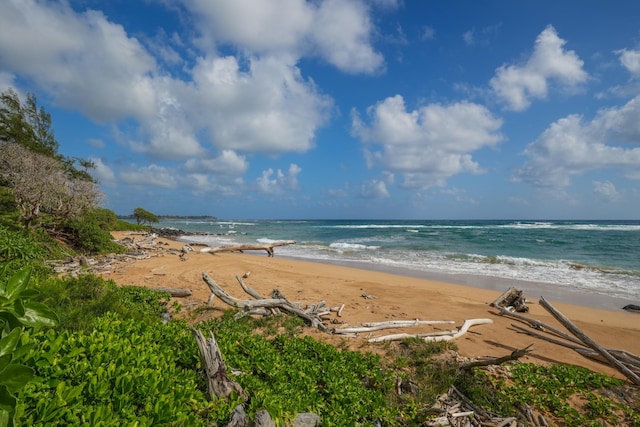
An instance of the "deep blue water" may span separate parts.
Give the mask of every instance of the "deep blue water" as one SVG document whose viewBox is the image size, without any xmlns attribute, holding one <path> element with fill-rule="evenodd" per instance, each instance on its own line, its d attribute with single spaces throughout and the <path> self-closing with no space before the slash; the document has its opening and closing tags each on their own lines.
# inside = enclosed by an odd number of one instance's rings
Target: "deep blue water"
<svg viewBox="0 0 640 427">
<path fill-rule="evenodd" d="M 388 268 L 443 275 L 464 275 L 532 282 L 568 289 L 616 297 L 631 301 L 640 301 L 640 221 L 395 221 L 385 220 L 275 221 L 271 220 L 241 221 L 220 220 L 202 221 L 163 221 L 159 225 L 190 231 L 211 233 L 205 236 L 189 236 L 187 240 L 212 246 L 287 240 L 295 240 L 298 244 L 276 248 L 276 255 L 328 262 L 354 262 L 361 266 L 381 269 Z"/>
</svg>

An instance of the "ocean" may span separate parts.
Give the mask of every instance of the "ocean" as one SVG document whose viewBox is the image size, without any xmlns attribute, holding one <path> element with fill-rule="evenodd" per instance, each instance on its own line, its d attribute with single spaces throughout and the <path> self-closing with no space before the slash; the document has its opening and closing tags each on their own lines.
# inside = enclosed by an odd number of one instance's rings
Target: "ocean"
<svg viewBox="0 0 640 427">
<path fill-rule="evenodd" d="M 275 248 L 276 256 L 351 266 L 504 291 L 511 286 L 521 289 L 534 298 L 541 297 L 606 309 L 617 309 L 626 304 L 640 304 L 640 221 L 441 221 L 367 220 L 181 220 L 162 220 L 158 226 L 208 234 L 181 237 L 183 241 L 213 246 L 266 243 L 284 240 L 295 240 L 297 244 Z"/>
</svg>

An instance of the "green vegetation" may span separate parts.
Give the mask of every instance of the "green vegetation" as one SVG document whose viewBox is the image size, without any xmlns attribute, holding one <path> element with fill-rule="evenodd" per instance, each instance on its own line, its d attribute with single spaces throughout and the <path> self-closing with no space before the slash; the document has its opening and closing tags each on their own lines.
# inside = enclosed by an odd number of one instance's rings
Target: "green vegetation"
<svg viewBox="0 0 640 427">
<path fill-rule="evenodd" d="M 158 223 L 159 221 L 158 217 L 154 214 L 142 208 L 136 208 L 133 213 L 133 217 L 134 217 L 138 225 L 147 223 L 149 224 L 154 223 Z"/>
<path fill-rule="evenodd" d="M 102 254 L 125 250 L 111 240 L 110 230 L 145 229 L 159 217 L 139 207 L 134 210 L 137 225 L 118 219 L 113 212 L 96 206 L 100 195 L 89 173 L 91 162 L 61 156 L 51 128 L 51 119 L 30 94 L 24 103 L 10 90 L 0 95 L 0 265 L 0 383 L 0 426 L 122 426 L 214 426 L 227 424 L 235 406 L 243 402 L 239 396 L 209 402 L 197 346 L 185 320 L 162 321 L 162 313 L 179 310 L 166 293 L 130 286 L 120 286 L 96 276 L 53 277 L 44 260 L 73 256 L 79 253 Z M 455 385 L 479 406 L 507 416 L 519 416 L 518 407 L 524 403 L 567 426 L 613 424 L 640 425 L 640 398 L 617 398 L 624 387 L 620 381 L 575 367 L 563 366 L 542 367 L 535 365 L 514 363 L 504 377 L 490 376 L 480 369 L 464 370 L 446 353 L 456 347 L 448 343 L 431 344 L 417 339 L 377 347 L 387 355 L 350 351 L 345 344 L 337 348 L 303 335 L 304 325 L 298 318 L 285 316 L 256 320 L 246 316 L 236 321 L 230 310 L 215 319 L 194 326 L 207 334 L 214 332 L 227 365 L 243 372 L 232 376 L 249 396 L 245 404 L 249 417 L 266 408 L 280 426 L 292 420 L 297 412 L 315 412 L 321 417 L 323 426 L 362 425 L 423 425 L 437 397 Z M 413 390 L 397 394 L 398 379 Z"/>
<path fill-rule="evenodd" d="M 35 372 L 33 368 L 25 365 L 23 362 L 32 345 L 24 337 L 26 329 L 34 329 L 46 326 L 54 326 L 57 322 L 57 316 L 43 304 L 33 301 L 38 292 L 29 288 L 31 269 L 24 269 L 0 284 L 0 426 L 13 426 L 17 403 L 15 393 L 20 391 L 34 376 Z"/>
</svg>

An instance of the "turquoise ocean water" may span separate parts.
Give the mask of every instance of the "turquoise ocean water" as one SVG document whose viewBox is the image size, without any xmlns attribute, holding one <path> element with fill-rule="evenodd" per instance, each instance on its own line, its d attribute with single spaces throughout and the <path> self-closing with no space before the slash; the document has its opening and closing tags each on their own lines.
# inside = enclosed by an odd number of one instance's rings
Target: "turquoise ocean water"
<svg viewBox="0 0 640 427">
<path fill-rule="evenodd" d="M 640 221 L 468 221 L 312 220 L 305 221 L 247 220 L 163 220 L 158 226 L 176 228 L 186 231 L 208 233 L 207 235 L 187 236 L 181 240 L 213 246 L 295 240 L 297 245 L 276 248 L 276 256 L 297 258 L 393 272 L 497 289 L 514 286 L 530 291 L 562 294 L 566 302 L 577 302 L 581 298 L 587 298 L 592 306 L 594 300 L 611 298 L 640 305 Z"/>
</svg>

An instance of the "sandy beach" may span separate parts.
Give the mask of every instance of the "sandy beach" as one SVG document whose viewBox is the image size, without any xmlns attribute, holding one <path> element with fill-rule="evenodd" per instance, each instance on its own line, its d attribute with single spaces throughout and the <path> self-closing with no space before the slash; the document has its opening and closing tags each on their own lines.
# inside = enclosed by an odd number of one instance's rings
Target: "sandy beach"
<svg viewBox="0 0 640 427">
<path fill-rule="evenodd" d="M 245 282 L 262 295 L 269 295 L 276 287 L 291 301 L 313 304 L 324 300 L 329 307 L 345 305 L 340 317 L 332 317 L 343 323 L 335 326 L 358 326 L 362 322 L 398 320 L 453 320 L 455 325 L 425 326 L 374 332 L 372 336 L 403 332 L 409 333 L 430 332 L 458 327 L 467 319 L 486 318 L 493 320 L 493 324 L 473 326 L 468 333 L 454 341 L 460 355 L 467 357 L 502 356 L 532 343 L 532 352 L 521 361 L 546 364 L 553 363 L 573 364 L 620 377 L 616 370 L 600 363 L 589 360 L 570 349 L 519 333 L 510 324 L 519 322 L 498 315 L 496 310 L 488 305 L 506 289 L 493 290 L 362 269 L 297 260 L 279 257 L 277 247 L 273 258 L 268 258 L 264 252 L 215 254 L 191 252 L 185 262 L 169 249 L 181 249 L 183 243 L 160 237 L 155 256 L 119 265 L 103 277 L 114 280 L 118 285 L 135 285 L 153 288 L 186 288 L 192 290 L 192 296 L 185 298 L 176 298 L 185 308 L 181 314 L 187 318 L 196 307 L 206 307 L 210 292 L 201 275 L 204 271 L 233 296 L 244 299 L 248 297 L 242 290 L 234 276 L 251 273 Z M 621 310 L 604 310 L 558 302 L 550 297 L 544 297 L 602 347 L 626 350 L 636 355 L 640 354 L 640 314 Z M 318 331 L 309 331 L 317 338 L 334 344 L 347 339 L 351 348 L 367 351 L 376 351 L 377 344 L 368 344 L 366 334 L 353 338 L 343 338 Z M 539 295 L 527 295 L 531 312 L 526 315 L 565 330 L 538 302 Z M 229 308 L 216 298 L 212 306 L 218 309 Z M 129 233 L 114 233 L 115 239 L 121 239 Z M 216 315 L 219 310 L 208 310 L 205 315 Z M 363 293 L 376 298 L 364 299 Z M 135 239 L 141 235 L 130 234 Z"/>
</svg>

